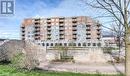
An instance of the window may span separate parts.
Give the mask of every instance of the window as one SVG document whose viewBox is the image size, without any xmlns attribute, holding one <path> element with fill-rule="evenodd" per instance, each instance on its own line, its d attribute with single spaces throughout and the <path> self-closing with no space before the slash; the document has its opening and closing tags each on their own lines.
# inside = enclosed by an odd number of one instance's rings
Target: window
<svg viewBox="0 0 130 76">
<path fill-rule="evenodd" d="M 58 46 L 58 43 L 55 43 L 55 46 Z"/>
<path fill-rule="evenodd" d="M 96 43 L 93 43 L 93 46 L 96 46 Z"/>
<path fill-rule="evenodd" d="M 64 46 L 67 46 L 67 43 L 64 43 Z"/>
<path fill-rule="evenodd" d="M 78 46 L 81 46 L 81 43 L 78 43 Z"/>
<path fill-rule="evenodd" d="M 51 43 L 51 46 L 53 46 L 53 43 Z"/>
<path fill-rule="evenodd" d="M 73 46 L 76 46 L 76 43 L 73 43 Z"/>
<path fill-rule="evenodd" d="M 83 46 L 86 46 L 86 43 L 83 43 Z"/>
<path fill-rule="evenodd" d="M 100 48 L 101 44 L 102 43 L 97 43 L 97 47 L 98 45 Z"/>
<path fill-rule="evenodd" d="M 62 46 L 62 43 L 60 43 L 60 46 Z"/>
<path fill-rule="evenodd" d="M 46 46 L 49 46 L 49 43 L 46 43 Z"/>
<path fill-rule="evenodd" d="M 42 46 L 45 46 L 44 42 L 43 44 L 42 42 Z"/>
<path fill-rule="evenodd" d="M 72 43 L 69 43 L 69 46 L 72 46 Z"/>
<path fill-rule="evenodd" d="M 88 46 L 91 46 L 91 43 L 88 43 Z"/>
</svg>

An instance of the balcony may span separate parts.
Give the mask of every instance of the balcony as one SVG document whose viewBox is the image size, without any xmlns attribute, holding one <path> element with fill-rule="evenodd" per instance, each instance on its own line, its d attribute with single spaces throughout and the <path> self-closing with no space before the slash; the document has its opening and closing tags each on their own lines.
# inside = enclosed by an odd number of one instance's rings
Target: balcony
<svg viewBox="0 0 130 76">
<path fill-rule="evenodd" d="M 51 28 L 51 26 L 47 26 L 47 28 Z"/>
<path fill-rule="evenodd" d="M 40 34 L 35 34 L 35 36 L 40 36 Z"/>
<path fill-rule="evenodd" d="M 60 24 L 59 26 L 60 28 L 65 26 Z"/>
<path fill-rule="evenodd" d="M 66 18 L 62 17 L 60 18 L 58 19 L 60 20 L 64 20 Z"/>
<path fill-rule="evenodd" d="M 36 40 L 40 40 L 40 37 L 36 37 L 38 38 L 33 38 Z"/>
<path fill-rule="evenodd" d="M 51 21 L 46 23 L 49 24 L 47 25 L 51 24 Z"/>
<path fill-rule="evenodd" d="M 72 17 L 72 21 L 77 21 L 77 18 L 76 17 Z"/>
<path fill-rule="evenodd" d="M 77 29 L 72 29 L 72 31 L 77 31 Z"/>
<path fill-rule="evenodd" d="M 41 32 L 39 31 L 41 30 L 37 29 L 33 32 L 36 33 Z"/>
<path fill-rule="evenodd" d="M 91 31 L 91 29 L 87 28 L 86 31 Z"/>
<path fill-rule="evenodd" d="M 86 27 L 90 27 L 92 25 L 86 25 Z"/>
<path fill-rule="evenodd" d="M 49 18 L 47 18 L 47 22 L 51 22 L 51 19 Z"/>
<path fill-rule="evenodd" d="M 86 39 L 91 39 L 91 37 L 86 37 Z"/>
<path fill-rule="evenodd" d="M 52 20 L 49 18 L 47 18 L 47 20 Z"/>
<path fill-rule="evenodd" d="M 51 34 L 47 34 L 47 38 L 51 38 Z"/>
<path fill-rule="evenodd" d="M 23 29 L 25 29 L 25 27 L 20 27 Z"/>
<path fill-rule="evenodd" d="M 35 30 L 40 30 L 40 27 L 35 27 Z"/>
<path fill-rule="evenodd" d="M 77 33 L 75 32 L 73 32 L 73 35 L 77 35 Z"/>
<path fill-rule="evenodd" d="M 64 35 L 60 35 L 60 38 L 64 38 L 65 36 Z"/>
<path fill-rule="evenodd" d="M 77 25 L 72 25 L 72 27 L 77 27 Z"/>
<path fill-rule="evenodd" d="M 97 35 L 100 35 L 100 33 L 97 33 Z"/>
<path fill-rule="evenodd" d="M 86 33 L 86 35 L 91 35 L 91 33 Z"/>
<path fill-rule="evenodd" d="M 59 22 L 60 20 L 61 22 L 65 20 L 65 18 L 59 18 Z"/>
<path fill-rule="evenodd" d="M 47 31 L 51 31 L 51 28 L 47 28 Z"/>
<path fill-rule="evenodd" d="M 34 26 L 35 29 L 39 29 L 41 27 L 39 26 Z"/>
<path fill-rule="evenodd" d="M 73 24 L 77 24 L 77 21 L 72 21 Z"/>
<path fill-rule="evenodd" d="M 73 38 L 76 38 L 76 35 L 73 35 Z"/>
<path fill-rule="evenodd" d="M 22 29 L 22 33 L 25 33 L 24 29 L 23 31 Z"/>
<path fill-rule="evenodd" d="M 60 34 L 64 34 L 63 30 L 61 33 L 60 31 Z"/>
<path fill-rule="evenodd" d="M 37 25 L 40 25 L 40 22 L 36 22 L 33 24 Z"/>
<path fill-rule="evenodd" d="M 60 38 L 59 39 L 63 40 L 65 36 L 64 35 L 60 35 Z"/>
<path fill-rule="evenodd" d="M 39 21 L 41 19 L 35 19 L 35 21 Z"/>
<path fill-rule="evenodd" d="M 65 29 L 64 26 L 59 26 L 59 29 Z"/>
<path fill-rule="evenodd" d="M 25 35 L 26 34 L 22 34 L 23 38 Z"/>
<path fill-rule="evenodd" d="M 60 40 L 63 40 L 65 38 L 60 38 Z"/>
<path fill-rule="evenodd" d="M 25 38 L 22 38 L 22 40 L 25 40 Z"/>
<path fill-rule="evenodd" d="M 96 25 L 99 27 L 102 25 L 100 24 Z"/>
<path fill-rule="evenodd" d="M 47 34 L 51 34 L 51 30 L 47 30 Z"/>
<path fill-rule="evenodd" d="M 65 35 L 60 33 L 60 34 L 58 35 L 63 36 Z"/>
<path fill-rule="evenodd" d="M 97 37 L 98 41 L 100 38 L 101 37 Z"/>
<path fill-rule="evenodd" d="M 35 28 L 34 33 L 36 33 L 40 32 L 40 29 L 36 29 Z"/>
<path fill-rule="evenodd" d="M 49 36 L 48 35 L 47 40 L 51 40 L 51 37 Z"/>
<path fill-rule="evenodd" d="M 40 32 L 40 29 L 35 29 L 34 33 L 35 32 Z"/>
<path fill-rule="evenodd" d="M 47 38 L 47 40 L 51 40 L 51 38 Z"/>
<path fill-rule="evenodd" d="M 102 29 L 97 29 L 97 31 L 100 31 Z"/>
<path fill-rule="evenodd" d="M 59 30 L 60 32 L 65 30 L 63 29 L 65 28 L 60 28 Z"/>
<path fill-rule="evenodd" d="M 77 38 L 73 38 L 73 40 L 77 40 Z"/>
<path fill-rule="evenodd" d="M 64 21 L 59 21 L 59 24 L 64 24 Z"/>
</svg>

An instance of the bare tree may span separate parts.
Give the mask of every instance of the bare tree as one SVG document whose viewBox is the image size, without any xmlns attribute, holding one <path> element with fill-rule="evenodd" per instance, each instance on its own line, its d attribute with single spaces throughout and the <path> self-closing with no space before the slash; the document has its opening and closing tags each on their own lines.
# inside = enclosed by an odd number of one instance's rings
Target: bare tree
<svg viewBox="0 0 130 76">
<path fill-rule="evenodd" d="M 119 49 L 118 62 L 120 62 L 121 58 L 121 51 L 124 47 L 124 27 L 122 27 L 121 23 L 120 23 L 117 21 L 115 21 L 111 26 L 114 31 L 111 32 L 113 32 L 115 37 L 115 41 Z"/>
<path fill-rule="evenodd" d="M 123 28 L 124 26 L 124 35 L 125 47 L 126 53 L 125 57 L 126 55 L 126 59 L 125 68 L 126 76 L 130 76 L 130 67 L 129 69 L 130 65 L 130 32 L 129 17 L 130 19 L 129 14 L 130 4 L 130 0 L 92 0 L 90 3 L 90 0 L 84 0 L 85 3 L 90 6 L 94 8 L 100 9 L 107 12 L 107 14 L 105 14 L 105 16 L 112 17 L 116 19 L 121 25 Z"/>
</svg>

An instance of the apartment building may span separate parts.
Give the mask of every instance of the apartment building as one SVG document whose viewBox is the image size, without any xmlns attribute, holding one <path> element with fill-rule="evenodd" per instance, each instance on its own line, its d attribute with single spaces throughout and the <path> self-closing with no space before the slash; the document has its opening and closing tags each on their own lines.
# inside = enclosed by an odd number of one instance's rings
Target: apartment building
<svg viewBox="0 0 130 76">
<path fill-rule="evenodd" d="M 60 17 L 42 18 L 32 18 L 24 19 L 21 26 L 21 36 L 22 40 L 30 40 L 40 45 L 51 47 L 58 45 L 65 46 L 69 46 L 86 47 L 97 47 L 101 46 L 101 27 L 100 29 L 101 24 L 97 21 L 89 17 L 85 16 L 78 16 L 76 17 Z"/>
</svg>

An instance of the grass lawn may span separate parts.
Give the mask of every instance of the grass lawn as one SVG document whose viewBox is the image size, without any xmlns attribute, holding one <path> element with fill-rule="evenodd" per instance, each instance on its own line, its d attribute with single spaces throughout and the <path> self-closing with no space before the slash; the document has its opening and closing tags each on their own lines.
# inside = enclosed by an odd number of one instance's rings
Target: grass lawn
<svg viewBox="0 0 130 76">
<path fill-rule="evenodd" d="M 61 72 L 54 72 L 42 71 L 38 71 L 34 70 L 36 71 L 32 70 L 34 71 L 20 70 L 16 70 L 16 69 L 11 67 L 7 65 L 0 65 L 0 76 L 124 76 L 122 75 L 105 75 L 91 74 L 85 74 L 75 73 Z"/>
</svg>

